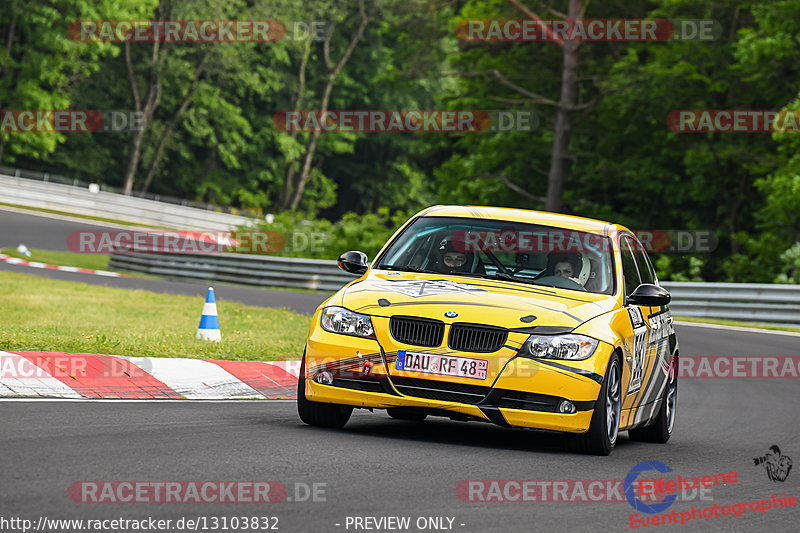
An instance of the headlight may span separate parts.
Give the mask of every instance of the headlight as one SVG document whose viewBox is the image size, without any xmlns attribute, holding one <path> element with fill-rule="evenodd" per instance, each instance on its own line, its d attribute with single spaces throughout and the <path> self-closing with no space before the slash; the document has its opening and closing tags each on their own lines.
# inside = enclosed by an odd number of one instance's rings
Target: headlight
<svg viewBox="0 0 800 533">
<path fill-rule="evenodd" d="M 342 334 L 368 338 L 375 338 L 374 330 L 369 316 L 356 313 L 340 307 L 329 307 L 322 310 L 320 324 L 325 331 Z"/>
<path fill-rule="evenodd" d="M 574 360 L 585 360 L 593 354 L 598 345 L 598 341 L 592 338 L 580 335 L 569 334 L 567 335 L 543 336 L 531 335 L 520 349 L 519 354 L 521 356 L 533 358 L 544 358 Z"/>
</svg>

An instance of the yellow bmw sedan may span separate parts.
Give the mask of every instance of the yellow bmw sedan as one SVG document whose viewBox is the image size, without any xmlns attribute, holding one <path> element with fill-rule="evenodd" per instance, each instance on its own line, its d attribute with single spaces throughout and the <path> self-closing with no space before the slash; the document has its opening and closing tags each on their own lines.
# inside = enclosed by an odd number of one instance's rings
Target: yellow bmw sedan
<svg viewBox="0 0 800 533">
<path fill-rule="evenodd" d="M 347 423 L 354 408 L 385 409 L 392 418 L 423 421 L 428 415 L 489 422 L 502 426 L 564 432 L 574 450 L 607 456 L 613 449 L 620 431 L 628 431 L 631 440 L 666 443 L 673 430 L 677 397 L 677 342 L 669 310 L 670 294 L 659 285 L 653 267 L 636 235 L 619 225 L 577 217 L 506 208 L 459 206 L 433 206 L 413 216 L 392 237 L 370 264 L 364 252 L 347 251 L 337 260 L 340 268 L 359 277 L 324 302 L 313 316 L 298 383 L 297 408 L 303 422 L 316 426 L 339 428 Z"/>
</svg>

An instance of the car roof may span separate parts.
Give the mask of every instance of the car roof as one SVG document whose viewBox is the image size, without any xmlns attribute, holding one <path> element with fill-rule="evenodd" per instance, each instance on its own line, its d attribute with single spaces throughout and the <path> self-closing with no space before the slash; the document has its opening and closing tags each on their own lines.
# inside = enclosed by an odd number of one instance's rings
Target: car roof
<svg viewBox="0 0 800 533">
<path fill-rule="evenodd" d="M 544 225 L 581 231 L 607 236 L 627 228 L 603 221 L 580 217 L 546 212 L 511 208 L 480 206 L 435 205 L 422 211 L 417 216 L 437 217 L 484 218 L 488 219 Z"/>
</svg>

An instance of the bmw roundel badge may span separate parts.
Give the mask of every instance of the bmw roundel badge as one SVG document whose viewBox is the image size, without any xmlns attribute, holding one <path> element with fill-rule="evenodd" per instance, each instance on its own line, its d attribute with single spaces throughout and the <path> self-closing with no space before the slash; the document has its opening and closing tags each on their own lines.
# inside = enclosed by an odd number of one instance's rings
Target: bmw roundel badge
<svg viewBox="0 0 800 533">
<path fill-rule="evenodd" d="M 459 314 L 453 311 L 449 311 L 444 313 L 444 316 L 448 318 L 456 318 L 458 315 Z"/>
</svg>

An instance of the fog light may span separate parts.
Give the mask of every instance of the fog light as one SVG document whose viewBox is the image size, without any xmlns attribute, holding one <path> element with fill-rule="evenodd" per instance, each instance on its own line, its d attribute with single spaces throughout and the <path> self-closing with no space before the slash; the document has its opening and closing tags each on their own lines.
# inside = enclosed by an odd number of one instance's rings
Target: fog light
<svg viewBox="0 0 800 533">
<path fill-rule="evenodd" d="M 323 371 L 316 374 L 314 378 L 314 381 L 321 384 L 330 385 L 333 381 L 333 377 L 331 373 L 326 371 Z"/>
<path fill-rule="evenodd" d="M 573 403 L 567 400 L 562 400 L 558 407 L 558 412 L 561 413 L 572 414 L 576 412 L 576 408 Z"/>
</svg>

